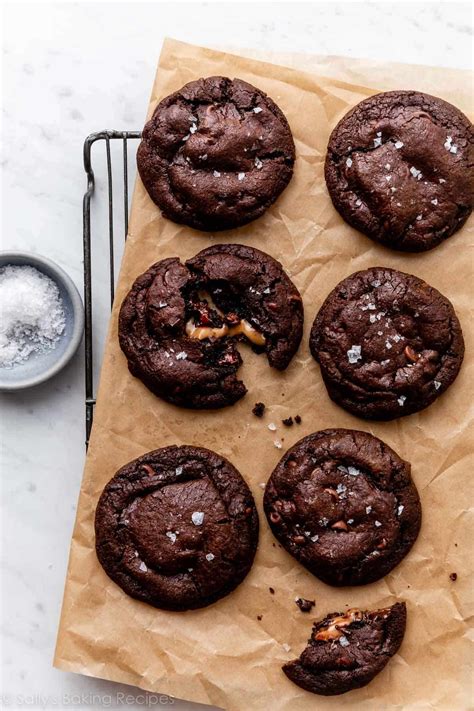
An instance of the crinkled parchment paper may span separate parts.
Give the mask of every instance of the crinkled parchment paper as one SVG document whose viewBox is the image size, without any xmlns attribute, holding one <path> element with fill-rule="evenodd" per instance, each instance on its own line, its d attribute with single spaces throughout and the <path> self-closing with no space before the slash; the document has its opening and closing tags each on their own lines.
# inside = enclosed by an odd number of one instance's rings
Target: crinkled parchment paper
<svg viewBox="0 0 474 711">
<path fill-rule="evenodd" d="M 255 710 L 292 711 L 315 709 L 467 709 L 471 705 L 469 664 L 470 576 L 473 554 L 468 505 L 472 494 L 473 465 L 468 462 L 472 433 L 473 338 L 468 330 L 472 295 L 471 224 L 431 252 L 415 255 L 396 253 L 376 244 L 346 225 L 333 208 L 324 184 L 323 165 L 329 132 L 348 109 L 377 90 L 399 88 L 425 89 L 451 101 L 467 113 L 473 109 L 469 73 L 337 59 L 290 58 L 294 69 L 175 42 L 165 42 L 149 106 L 149 115 L 160 99 L 197 77 L 215 74 L 241 77 L 267 92 L 285 112 L 294 134 L 297 152 L 294 179 L 267 214 L 248 226 L 212 236 L 164 220 L 138 180 L 135 190 L 129 232 L 105 354 L 94 425 L 80 496 L 55 659 L 55 666 L 237 711 Z M 233 407 L 211 413 L 181 410 L 154 397 L 128 370 L 117 340 L 117 315 L 121 301 L 135 278 L 157 260 L 176 255 L 184 259 L 215 242 L 238 242 L 256 246 L 280 260 L 304 297 L 305 335 L 299 351 L 286 373 L 271 371 L 265 359 L 242 347 L 245 362 L 241 373 L 250 393 Z M 233 594 L 206 609 L 183 613 L 164 612 L 131 599 L 105 575 L 95 556 L 93 520 L 96 503 L 102 488 L 120 466 L 146 451 L 173 443 L 200 444 L 224 455 L 240 470 L 254 492 L 261 518 L 260 546 L 251 573 Z M 284 450 L 308 433 L 333 426 L 364 429 L 376 434 L 412 463 L 412 471 L 422 499 L 424 521 L 418 541 L 406 559 L 385 579 L 366 587 L 335 589 L 320 583 L 274 543 L 261 508 L 262 487 L 283 452 L 273 442 L 282 438 Z M 448 392 L 427 410 L 391 423 L 371 423 L 355 418 L 330 402 L 308 347 L 309 330 L 315 314 L 331 288 L 351 272 L 378 264 L 410 272 L 426 280 L 451 299 L 465 330 L 467 354 L 461 373 Z M 336 698 L 315 697 L 293 685 L 281 672 L 281 665 L 304 649 L 313 619 L 348 606 L 374 607 L 391 604 L 398 598 L 408 604 L 408 627 L 400 652 L 368 687 Z M 298 595 L 318 601 L 311 615 L 302 614 L 293 601 Z M 300 413 L 303 424 L 284 429 L 281 418 Z M 250 414 L 256 401 L 268 404 L 264 421 Z M 266 427 L 271 420 L 279 425 L 276 434 Z"/>
</svg>

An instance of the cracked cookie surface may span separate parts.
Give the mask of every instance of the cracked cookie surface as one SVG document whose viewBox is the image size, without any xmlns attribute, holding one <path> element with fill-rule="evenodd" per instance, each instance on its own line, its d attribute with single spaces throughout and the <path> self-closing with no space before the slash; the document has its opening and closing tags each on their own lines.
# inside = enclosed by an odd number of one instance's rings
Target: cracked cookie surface
<svg viewBox="0 0 474 711">
<path fill-rule="evenodd" d="M 207 248 L 183 264 L 176 258 L 165 259 L 155 264 L 137 279 L 122 305 L 119 318 L 119 337 L 120 345 L 128 360 L 130 372 L 141 380 L 155 394 L 174 404 L 195 409 L 224 407 L 232 404 L 245 395 L 246 387 L 235 375 L 242 362 L 236 343 L 240 341 L 247 341 L 256 352 L 266 354 L 270 366 L 280 370 L 287 368 L 302 338 L 303 316 L 302 300 L 296 288 L 275 259 L 255 248 L 225 244 Z"/>
<path fill-rule="evenodd" d="M 330 136 L 325 166 L 325 176 L 328 190 L 334 205 L 346 222 L 375 240 L 387 246 L 406 251 L 423 251 L 433 248 L 458 230 L 471 214 L 474 198 L 474 134 L 471 122 L 455 107 L 439 98 L 413 91 L 393 91 L 373 96 L 361 102 L 342 118 Z"/>
<path fill-rule="evenodd" d="M 372 611 L 363 611 L 353 608 L 343 613 L 332 613 L 323 620 L 315 623 L 307 646 L 298 659 L 289 662 L 283 666 L 283 670 L 289 679 L 302 688 L 313 693 L 323 695 L 338 695 L 366 685 L 382 670 L 398 650 L 403 640 L 406 626 L 406 603 L 397 603 L 390 607 Z"/>
<path fill-rule="evenodd" d="M 273 472 L 266 486 L 264 497 L 264 510 L 273 533 L 286 550 L 311 572 L 325 583 L 336 586 L 365 584 L 376 581 L 392 570 L 408 552 L 417 538 L 421 523 L 421 507 L 417 490 L 410 476 L 410 465 L 404 461 L 386 444 L 370 434 L 356 430 L 332 429 L 311 434 L 299 441 L 286 453 Z"/>
<path fill-rule="evenodd" d="M 339 283 L 326 299 L 314 321 L 310 337 L 310 347 L 313 357 L 319 362 L 326 387 L 332 400 L 354 414 L 367 419 L 389 420 L 416 412 L 425 408 L 444 392 L 455 379 L 460 369 L 464 353 L 464 343 L 460 323 L 449 300 L 434 288 L 415 276 L 382 267 L 375 267 L 351 275 Z"/>
<path fill-rule="evenodd" d="M 122 467 L 104 488 L 96 509 L 95 524 L 97 556 L 107 575 L 130 596 L 162 609 L 183 610 L 207 606 L 231 592 L 244 578 L 251 568 L 258 542 L 258 516 L 251 492 L 238 471 L 224 458 L 207 449 L 190 446 L 171 446 L 147 453 Z"/>
<path fill-rule="evenodd" d="M 294 143 L 288 122 L 278 106 L 263 92 L 242 80 L 213 76 L 188 83 L 178 91 L 162 100 L 145 126 L 137 155 L 137 164 L 141 179 L 151 198 L 159 207 L 165 217 L 200 230 L 212 231 L 234 228 L 245 224 L 259 217 L 276 199 L 291 179 L 295 157 Z"/>
</svg>

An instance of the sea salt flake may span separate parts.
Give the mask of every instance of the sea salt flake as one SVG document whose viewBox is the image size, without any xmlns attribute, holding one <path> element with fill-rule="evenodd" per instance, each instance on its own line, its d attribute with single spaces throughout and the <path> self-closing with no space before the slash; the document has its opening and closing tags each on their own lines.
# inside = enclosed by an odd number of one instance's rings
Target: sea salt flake
<svg viewBox="0 0 474 711">
<path fill-rule="evenodd" d="M 365 510 L 366 512 L 366 514 L 370 514 L 372 510 L 372 506 L 368 505 L 370 506 L 367 506 Z"/>
<path fill-rule="evenodd" d="M 177 538 L 176 533 L 175 533 L 171 531 L 167 531 L 166 534 L 166 535 L 171 541 L 174 544 Z"/>
<path fill-rule="evenodd" d="M 285 642 L 282 646 L 285 652 L 290 652 L 291 650 L 291 646 L 286 643 Z"/>
<path fill-rule="evenodd" d="M 350 644 L 349 639 L 348 641 L 347 637 L 344 635 L 339 638 L 339 642 L 340 646 L 345 647 L 349 646 Z"/>
<path fill-rule="evenodd" d="M 191 519 L 193 524 L 197 526 L 203 525 L 202 524 L 204 520 L 204 514 L 205 513 L 196 511 L 192 513 Z"/>
<path fill-rule="evenodd" d="M 221 173 L 219 171 L 215 170 L 213 172 L 213 176 L 217 178 L 221 176 Z"/>
<path fill-rule="evenodd" d="M 246 175 L 246 173 L 244 172 L 239 172 L 238 175 L 238 180 L 241 181 L 245 179 Z"/>
<path fill-rule="evenodd" d="M 444 148 L 448 151 L 450 151 L 452 143 L 452 137 L 448 135 L 444 144 Z"/>
<path fill-rule="evenodd" d="M 352 476 L 356 476 L 360 475 L 360 472 L 356 467 L 350 466 L 348 468 L 348 474 Z"/>
<path fill-rule="evenodd" d="M 208 154 L 202 154 L 204 155 L 200 156 L 200 159 L 204 161 L 207 160 L 208 156 Z"/>
<path fill-rule="evenodd" d="M 370 313 L 369 318 L 370 323 L 375 323 L 376 321 L 376 316 L 375 314 L 371 314 Z"/>
<path fill-rule="evenodd" d="M 348 469 L 344 466 L 342 465 L 338 465 L 337 468 L 340 471 L 346 474 L 348 473 Z"/>
<path fill-rule="evenodd" d="M 399 140 L 395 142 L 394 146 L 397 150 L 402 148 L 404 144 L 400 141 Z"/>
<path fill-rule="evenodd" d="M 376 520 L 374 523 L 375 526 L 377 527 L 381 527 L 382 525 L 380 521 Z"/>
<path fill-rule="evenodd" d="M 346 166 L 350 168 L 352 166 L 353 162 L 351 158 L 349 156 L 346 160 Z"/>
<path fill-rule="evenodd" d="M 190 134 L 188 134 L 182 138 L 183 143 L 184 142 L 187 142 L 190 137 Z"/>
<path fill-rule="evenodd" d="M 261 169 L 263 166 L 263 162 L 257 157 L 255 157 L 254 164 L 257 169 Z"/>
<path fill-rule="evenodd" d="M 168 306 L 167 302 L 159 302 L 158 306 L 160 307 L 158 308 L 163 308 L 167 306 Z"/>
<path fill-rule="evenodd" d="M 209 553 L 205 555 L 206 559 L 206 560 L 210 562 L 215 559 L 215 556 L 211 553 Z"/>
<path fill-rule="evenodd" d="M 397 401 L 400 406 L 404 406 L 404 402 L 406 401 L 406 396 L 401 395 L 397 400 Z"/>
<path fill-rule="evenodd" d="M 262 110 L 263 109 L 259 107 L 255 107 L 254 109 L 253 107 L 253 112 L 256 114 L 260 113 Z"/>
<path fill-rule="evenodd" d="M 349 363 L 354 364 L 358 362 L 358 360 L 362 360 L 361 350 L 361 346 L 359 345 L 352 345 L 351 349 L 347 350 L 347 355 Z"/>
<path fill-rule="evenodd" d="M 266 484 L 263 482 L 262 481 L 259 485 L 262 490 L 264 490 L 266 488 Z"/>
<path fill-rule="evenodd" d="M 344 493 L 346 490 L 346 486 L 341 483 L 340 482 L 337 486 L 336 490 L 338 494 Z"/>
<path fill-rule="evenodd" d="M 393 186 L 391 188 L 390 186 L 390 191 L 393 193 L 397 191 L 397 188 Z"/>
<path fill-rule="evenodd" d="M 410 170 L 411 175 L 419 180 L 421 179 L 422 175 L 421 171 L 417 169 L 413 166 L 412 167 L 411 165 Z"/>
<path fill-rule="evenodd" d="M 439 205 L 438 204 L 438 200 L 436 198 L 432 200 L 431 199 L 431 204 L 433 204 L 435 206 Z"/>
<path fill-rule="evenodd" d="M 325 517 L 324 517 L 319 520 L 319 524 L 324 527 L 326 527 L 328 525 L 329 521 L 330 520 Z"/>
<path fill-rule="evenodd" d="M 262 293 L 266 294 L 270 294 L 271 292 L 270 288 L 268 287 L 265 289 L 264 289 Z"/>
<path fill-rule="evenodd" d="M 385 176 L 386 181 L 391 181 L 391 175 L 386 175 L 388 176 Z"/>
<path fill-rule="evenodd" d="M 271 431 L 276 431 L 277 429 L 277 425 L 276 427 L 275 423 L 272 422 L 268 424 L 268 429 Z"/>
<path fill-rule="evenodd" d="M 192 124 L 189 130 L 190 132 L 190 134 L 194 134 L 197 130 L 197 126 L 196 124 Z"/>
<path fill-rule="evenodd" d="M 281 449 L 282 448 L 282 444 L 280 440 L 275 440 L 273 444 L 277 449 Z"/>
<path fill-rule="evenodd" d="M 439 183 L 442 184 L 446 182 L 446 180 L 442 178 L 439 178 Z"/>
<path fill-rule="evenodd" d="M 400 335 L 396 334 L 391 338 L 396 342 L 398 342 L 403 338 Z"/>
<path fill-rule="evenodd" d="M 199 119 L 196 116 L 192 115 L 191 114 L 188 118 L 189 122 L 195 122 Z"/>
<path fill-rule="evenodd" d="M 450 149 L 450 153 L 455 154 L 457 153 L 458 149 L 459 148 L 455 145 L 452 145 Z"/>
<path fill-rule="evenodd" d="M 423 216 L 424 215 L 420 214 L 416 216 L 416 220 L 419 221 L 421 221 L 423 217 Z"/>
<path fill-rule="evenodd" d="M 361 199 L 357 199 L 355 203 L 355 205 L 359 207 L 360 205 L 361 207 L 362 203 Z"/>
<path fill-rule="evenodd" d="M 148 572 L 148 569 L 145 563 L 142 561 L 139 566 L 139 570 L 141 570 L 143 572 Z"/>
<path fill-rule="evenodd" d="M 183 360 L 187 359 L 187 353 L 183 351 L 182 351 L 176 354 L 176 360 Z"/>
<path fill-rule="evenodd" d="M 375 304 L 371 303 L 370 302 L 367 306 L 368 310 L 376 310 L 376 308 L 377 308 Z"/>
<path fill-rule="evenodd" d="M 349 520 L 348 518 L 347 523 L 351 525 L 354 523 L 354 519 L 352 518 L 350 519 Z"/>
<path fill-rule="evenodd" d="M 384 166 L 386 170 L 390 170 L 391 165 L 388 163 L 386 164 L 384 165 L 386 166 Z"/>
<path fill-rule="evenodd" d="M 183 466 L 178 466 L 177 468 L 176 466 L 175 473 L 178 477 L 179 476 L 182 474 L 183 470 Z"/>
<path fill-rule="evenodd" d="M 392 344 L 387 340 L 386 339 L 385 345 L 386 349 L 390 349 L 392 348 Z"/>
<path fill-rule="evenodd" d="M 381 365 L 384 366 L 390 363 L 390 359 L 386 359 L 381 361 Z"/>
<path fill-rule="evenodd" d="M 312 536 L 310 540 L 313 542 L 317 542 L 319 538 L 319 536 L 317 535 L 313 535 L 315 536 Z"/>
<path fill-rule="evenodd" d="M 397 515 L 400 516 L 404 509 L 404 507 L 405 506 L 402 505 L 398 506 L 397 511 Z"/>
<path fill-rule="evenodd" d="M 374 140 L 373 138 L 374 146 L 374 147 L 378 147 L 382 145 L 382 134 L 381 132 L 377 132 L 377 136 Z"/>
<path fill-rule="evenodd" d="M 434 380 L 433 383 L 434 381 L 434 386 L 437 391 L 441 386 L 441 382 L 440 381 Z"/>
</svg>

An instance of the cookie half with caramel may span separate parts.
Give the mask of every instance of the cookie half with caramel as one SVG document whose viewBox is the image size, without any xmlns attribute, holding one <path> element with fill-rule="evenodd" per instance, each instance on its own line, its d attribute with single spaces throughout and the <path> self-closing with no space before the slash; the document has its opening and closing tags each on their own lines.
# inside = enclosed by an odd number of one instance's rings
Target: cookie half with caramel
<svg viewBox="0 0 474 711">
<path fill-rule="evenodd" d="M 233 404 L 246 393 L 246 386 L 235 376 L 242 360 L 236 344 L 245 341 L 258 353 L 265 353 L 270 366 L 282 371 L 288 366 L 301 341 L 303 322 L 303 306 L 299 292 L 276 260 L 257 249 L 234 244 L 206 248 L 184 264 L 177 258 L 168 258 L 156 263 L 137 279 L 122 304 L 119 319 L 119 343 L 127 358 L 130 372 L 141 380 L 155 394 L 173 404 L 194 409 L 218 408 Z"/>
<path fill-rule="evenodd" d="M 313 693 L 328 696 L 341 694 L 365 686 L 383 669 L 398 650 L 402 642 L 406 626 L 406 603 L 397 603 L 390 607 L 373 611 L 362 611 L 358 609 L 350 609 L 344 613 L 332 613 L 323 620 L 314 624 L 312 635 L 307 646 L 298 659 L 289 662 L 283 666 L 283 671 L 289 679 L 302 688 Z"/>
</svg>

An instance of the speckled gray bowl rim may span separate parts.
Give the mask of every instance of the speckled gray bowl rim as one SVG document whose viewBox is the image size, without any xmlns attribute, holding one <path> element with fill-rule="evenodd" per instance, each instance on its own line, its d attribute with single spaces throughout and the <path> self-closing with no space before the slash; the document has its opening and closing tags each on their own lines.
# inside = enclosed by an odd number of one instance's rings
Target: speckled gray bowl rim
<svg viewBox="0 0 474 711">
<path fill-rule="evenodd" d="M 76 352 L 81 342 L 84 330 L 84 309 L 81 297 L 78 290 L 69 275 L 58 265 L 48 258 L 35 253 L 9 250 L 0 250 L 0 267 L 5 266 L 10 263 L 15 264 L 14 260 L 21 259 L 27 264 L 37 268 L 40 272 L 45 266 L 51 273 L 53 281 L 61 282 L 70 297 L 74 315 L 73 331 L 68 345 L 63 353 L 53 365 L 36 376 L 12 383 L 3 382 L 0 374 L 0 392 L 19 390 L 39 385 L 56 375 L 71 359 Z"/>
</svg>

